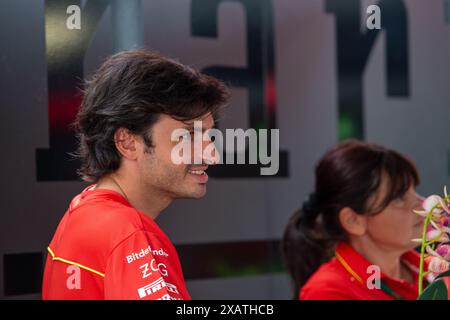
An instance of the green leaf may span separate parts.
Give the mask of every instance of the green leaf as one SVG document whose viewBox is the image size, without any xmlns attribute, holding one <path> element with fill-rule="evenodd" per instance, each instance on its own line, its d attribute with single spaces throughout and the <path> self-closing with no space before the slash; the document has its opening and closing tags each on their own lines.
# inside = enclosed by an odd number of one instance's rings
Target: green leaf
<svg viewBox="0 0 450 320">
<path fill-rule="evenodd" d="M 419 297 L 418 300 L 448 300 L 448 293 L 447 288 L 445 284 L 442 280 L 439 280 L 432 282 L 422 293 Z"/>
<path fill-rule="evenodd" d="M 450 270 L 447 271 L 438 275 L 435 279 L 436 280 L 440 278 L 446 277 L 450 276 Z"/>
</svg>

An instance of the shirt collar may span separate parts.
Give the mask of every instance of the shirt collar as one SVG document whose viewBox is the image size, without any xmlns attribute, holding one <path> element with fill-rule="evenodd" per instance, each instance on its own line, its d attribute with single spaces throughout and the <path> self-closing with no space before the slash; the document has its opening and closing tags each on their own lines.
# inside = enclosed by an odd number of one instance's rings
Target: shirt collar
<svg viewBox="0 0 450 320">
<path fill-rule="evenodd" d="M 342 241 L 337 245 L 336 250 L 336 257 L 346 270 L 357 280 L 362 283 L 366 283 L 367 279 L 372 275 L 369 268 L 373 264 L 356 251 L 351 245 L 347 243 Z M 419 271 L 420 258 L 420 254 L 414 250 L 410 250 L 404 254 L 401 258 L 403 262 L 407 264 L 410 269 L 417 275 Z M 381 271 L 380 277 L 386 279 L 395 280 L 390 278 Z M 427 263 L 425 260 L 425 270 L 427 270 Z"/>
</svg>

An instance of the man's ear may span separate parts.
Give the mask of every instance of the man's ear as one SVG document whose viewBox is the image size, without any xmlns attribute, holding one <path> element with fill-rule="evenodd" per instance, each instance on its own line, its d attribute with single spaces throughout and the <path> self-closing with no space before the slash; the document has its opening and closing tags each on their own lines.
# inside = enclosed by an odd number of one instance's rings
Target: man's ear
<svg viewBox="0 0 450 320">
<path fill-rule="evenodd" d="M 120 154 L 125 158 L 131 160 L 135 160 L 137 157 L 137 143 L 136 136 L 129 131 L 128 129 L 124 128 L 120 128 L 115 131 L 114 138 L 115 145 Z"/>
<path fill-rule="evenodd" d="M 367 217 L 361 214 L 357 214 L 354 210 L 348 207 L 340 209 L 339 216 L 339 220 L 341 225 L 346 232 L 351 235 L 357 236 L 361 236 L 365 234 L 367 229 Z"/>
</svg>

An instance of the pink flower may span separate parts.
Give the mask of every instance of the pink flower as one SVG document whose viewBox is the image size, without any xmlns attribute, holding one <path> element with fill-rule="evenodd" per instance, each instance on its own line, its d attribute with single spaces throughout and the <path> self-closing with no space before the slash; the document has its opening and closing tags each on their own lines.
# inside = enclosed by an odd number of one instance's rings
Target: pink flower
<svg viewBox="0 0 450 320">
<path fill-rule="evenodd" d="M 436 195 L 432 195 L 428 197 L 423 201 L 422 206 L 426 212 L 429 212 L 435 206 L 440 204 L 444 204 L 446 208 L 446 206 L 443 200 L 440 196 Z M 433 211 L 433 213 L 441 213 L 442 211 L 442 207 L 441 209 L 438 205 Z"/>
<path fill-rule="evenodd" d="M 426 234 L 426 239 L 425 241 L 432 243 L 438 242 L 445 243 L 450 241 L 449 235 L 441 229 L 430 228 L 430 226 L 428 226 L 428 230 Z M 421 238 L 416 238 L 411 240 L 411 241 L 419 243 L 423 243 Z M 443 229 L 447 229 L 449 228 L 445 228 Z"/>
<path fill-rule="evenodd" d="M 428 271 L 430 271 L 435 274 L 440 274 L 449 270 L 449 263 L 443 259 L 438 257 L 432 257 L 429 262 L 428 269 Z"/>
<path fill-rule="evenodd" d="M 450 228 L 449 228 L 446 226 L 444 224 L 442 219 L 439 219 L 436 223 L 432 218 L 429 222 L 431 223 L 428 225 L 427 232 L 429 232 L 433 230 L 433 229 L 438 230 L 442 233 L 450 233 Z"/>
<path fill-rule="evenodd" d="M 439 222 L 440 222 L 442 226 L 447 227 L 449 226 L 450 222 L 450 218 L 448 216 L 444 215 L 443 215 L 439 218 Z"/>
<path fill-rule="evenodd" d="M 426 236 L 426 240 L 429 241 L 443 242 L 447 242 L 450 240 L 447 234 L 439 230 L 434 229 L 432 230 L 427 232 Z"/>
<path fill-rule="evenodd" d="M 445 260 L 450 261 L 450 245 L 446 244 L 441 244 L 436 248 L 435 252 L 440 256 L 445 259 Z"/>
</svg>

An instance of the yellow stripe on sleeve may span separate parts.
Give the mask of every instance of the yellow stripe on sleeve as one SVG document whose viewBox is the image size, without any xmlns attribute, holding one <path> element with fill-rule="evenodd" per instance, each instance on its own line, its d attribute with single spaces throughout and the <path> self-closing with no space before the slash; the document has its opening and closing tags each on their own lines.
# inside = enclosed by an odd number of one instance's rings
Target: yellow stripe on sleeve
<svg viewBox="0 0 450 320">
<path fill-rule="evenodd" d="M 56 256 L 55 254 L 49 246 L 47 249 L 51 256 L 53 261 L 59 261 L 68 264 L 77 266 L 83 269 L 98 275 L 102 277 L 105 277 L 105 274 L 100 272 L 93 269 L 80 264 L 79 263 L 64 259 Z"/>
</svg>

